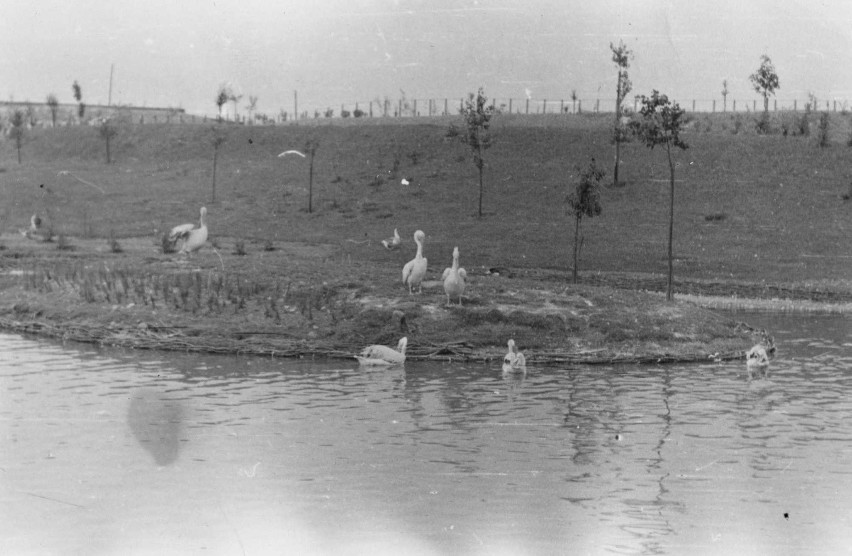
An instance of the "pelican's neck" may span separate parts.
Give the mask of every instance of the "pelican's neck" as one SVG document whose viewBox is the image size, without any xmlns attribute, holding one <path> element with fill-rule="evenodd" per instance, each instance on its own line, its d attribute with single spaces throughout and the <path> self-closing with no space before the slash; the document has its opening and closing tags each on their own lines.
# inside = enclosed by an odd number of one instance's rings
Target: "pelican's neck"
<svg viewBox="0 0 852 556">
<path fill-rule="evenodd" d="M 454 253 L 452 267 L 453 271 L 458 271 L 459 267 L 459 257 L 456 253 L 455 255 Z"/>
<path fill-rule="evenodd" d="M 200 216 L 200 221 L 199 219 L 200 225 L 200 227 L 205 227 L 206 225 L 205 218 L 206 220 L 206 213 L 203 211 L 201 211 Z"/>
<path fill-rule="evenodd" d="M 416 258 L 420 259 L 421 258 L 422 258 L 423 245 L 421 240 L 419 236 L 415 236 L 415 242 L 417 243 L 417 247 Z"/>
</svg>

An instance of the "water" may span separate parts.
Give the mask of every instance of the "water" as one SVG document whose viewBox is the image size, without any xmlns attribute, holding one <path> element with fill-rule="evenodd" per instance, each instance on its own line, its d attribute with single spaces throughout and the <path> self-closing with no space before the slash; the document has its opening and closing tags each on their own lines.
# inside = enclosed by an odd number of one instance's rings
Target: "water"
<svg viewBox="0 0 852 556">
<path fill-rule="evenodd" d="M 767 378 L 748 379 L 744 362 L 673 366 L 531 368 L 525 377 L 503 377 L 498 366 L 410 363 L 403 369 L 364 372 L 348 361 L 310 362 L 107 350 L 1 335 L 0 347 L 0 554 L 731 554 L 835 554 L 852 552 L 852 343 L 848 317 L 749 315 L 743 319 L 774 330 L 779 351 Z"/>
</svg>

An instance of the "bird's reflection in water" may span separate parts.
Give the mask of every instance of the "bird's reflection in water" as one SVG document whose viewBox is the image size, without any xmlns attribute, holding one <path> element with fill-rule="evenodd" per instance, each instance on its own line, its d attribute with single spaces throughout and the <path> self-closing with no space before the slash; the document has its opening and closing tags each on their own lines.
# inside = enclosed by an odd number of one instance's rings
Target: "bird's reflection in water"
<svg viewBox="0 0 852 556">
<path fill-rule="evenodd" d="M 132 396 L 129 406 L 127 420 L 130 428 L 135 438 L 145 450 L 149 452 L 158 466 L 165 466 L 174 463 L 179 455 L 181 438 L 183 433 L 184 408 L 180 400 L 170 399 L 161 392 L 147 388 L 136 390 Z"/>
</svg>

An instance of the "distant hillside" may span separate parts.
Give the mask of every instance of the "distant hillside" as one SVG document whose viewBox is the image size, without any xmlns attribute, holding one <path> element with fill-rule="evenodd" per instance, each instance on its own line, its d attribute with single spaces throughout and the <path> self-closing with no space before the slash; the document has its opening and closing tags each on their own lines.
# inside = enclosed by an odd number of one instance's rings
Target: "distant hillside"
<svg viewBox="0 0 852 556">
<path fill-rule="evenodd" d="M 187 115 L 184 108 L 144 107 L 125 105 L 86 105 L 82 122 L 87 122 L 114 115 L 131 120 L 135 123 L 190 123 L 203 121 L 202 117 Z M 11 112 L 17 109 L 21 110 L 28 114 L 30 127 L 52 127 L 52 116 L 49 106 L 44 102 L 18 101 L 0 101 L 0 122 L 6 123 Z M 81 120 L 78 116 L 78 105 L 74 103 L 60 103 L 57 107 L 56 126 L 79 124 Z"/>
</svg>

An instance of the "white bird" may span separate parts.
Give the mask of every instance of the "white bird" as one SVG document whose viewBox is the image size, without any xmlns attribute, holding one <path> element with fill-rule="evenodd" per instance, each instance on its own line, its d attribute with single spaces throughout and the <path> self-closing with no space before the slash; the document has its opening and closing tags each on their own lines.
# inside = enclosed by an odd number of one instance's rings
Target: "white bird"
<svg viewBox="0 0 852 556">
<path fill-rule="evenodd" d="M 400 183 L 402 184 L 400 185 L 406 186 L 410 184 L 410 182 L 408 179 L 404 178 L 403 177 Z"/>
<path fill-rule="evenodd" d="M 403 337 L 398 343 L 396 350 L 392 348 L 382 345 L 370 345 L 363 349 L 360 356 L 354 356 L 362 366 L 383 366 L 400 365 L 404 364 L 406 358 L 405 353 L 407 345 L 407 337 Z"/>
<path fill-rule="evenodd" d="M 289 154 L 294 154 L 306 159 L 306 155 L 297 150 L 288 150 L 279 154 L 278 157 L 284 157 L 288 155 Z"/>
<path fill-rule="evenodd" d="M 50 241 L 51 237 L 50 231 L 42 228 L 43 221 L 37 214 L 33 214 L 30 221 L 30 227 L 27 229 L 19 229 L 19 231 L 25 238 L 37 241 Z"/>
<path fill-rule="evenodd" d="M 513 339 L 509 339 L 507 343 L 508 347 L 508 351 L 504 358 L 502 367 L 504 372 L 525 372 L 525 357 L 523 353 L 518 351 L 515 343 Z"/>
<path fill-rule="evenodd" d="M 757 344 L 750 349 L 746 354 L 747 369 L 751 372 L 753 370 L 763 370 L 767 368 L 769 364 L 769 358 L 765 346 L 762 344 Z"/>
<path fill-rule="evenodd" d="M 403 283 L 408 285 L 410 294 L 413 294 L 413 287 L 417 286 L 420 294 L 422 291 L 422 282 L 427 270 L 427 259 L 422 255 L 423 249 L 423 242 L 425 238 L 425 233 L 421 230 L 417 230 L 414 234 L 414 240 L 417 245 L 417 250 L 415 258 L 405 264 L 402 273 L 402 279 Z"/>
<path fill-rule="evenodd" d="M 453 253 L 453 260 L 452 267 L 444 270 L 442 277 L 444 285 L 444 289 L 447 296 L 447 306 L 451 306 L 451 297 L 458 297 L 460 307 L 462 304 L 462 295 L 465 289 L 466 272 L 464 268 L 459 268 L 459 248 L 455 247 Z"/>
<path fill-rule="evenodd" d="M 169 241 L 174 248 L 180 240 L 183 244 L 178 252 L 189 255 L 193 252 L 198 250 L 206 243 L 208 235 L 208 231 L 206 223 L 206 208 L 201 206 L 200 213 L 200 219 L 198 224 L 189 223 L 176 226 L 169 232 Z"/>
<path fill-rule="evenodd" d="M 381 241 L 382 245 L 387 249 L 395 249 L 400 246 L 401 240 L 398 231 L 395 227 L 393 237 Z"/>
</svg>

